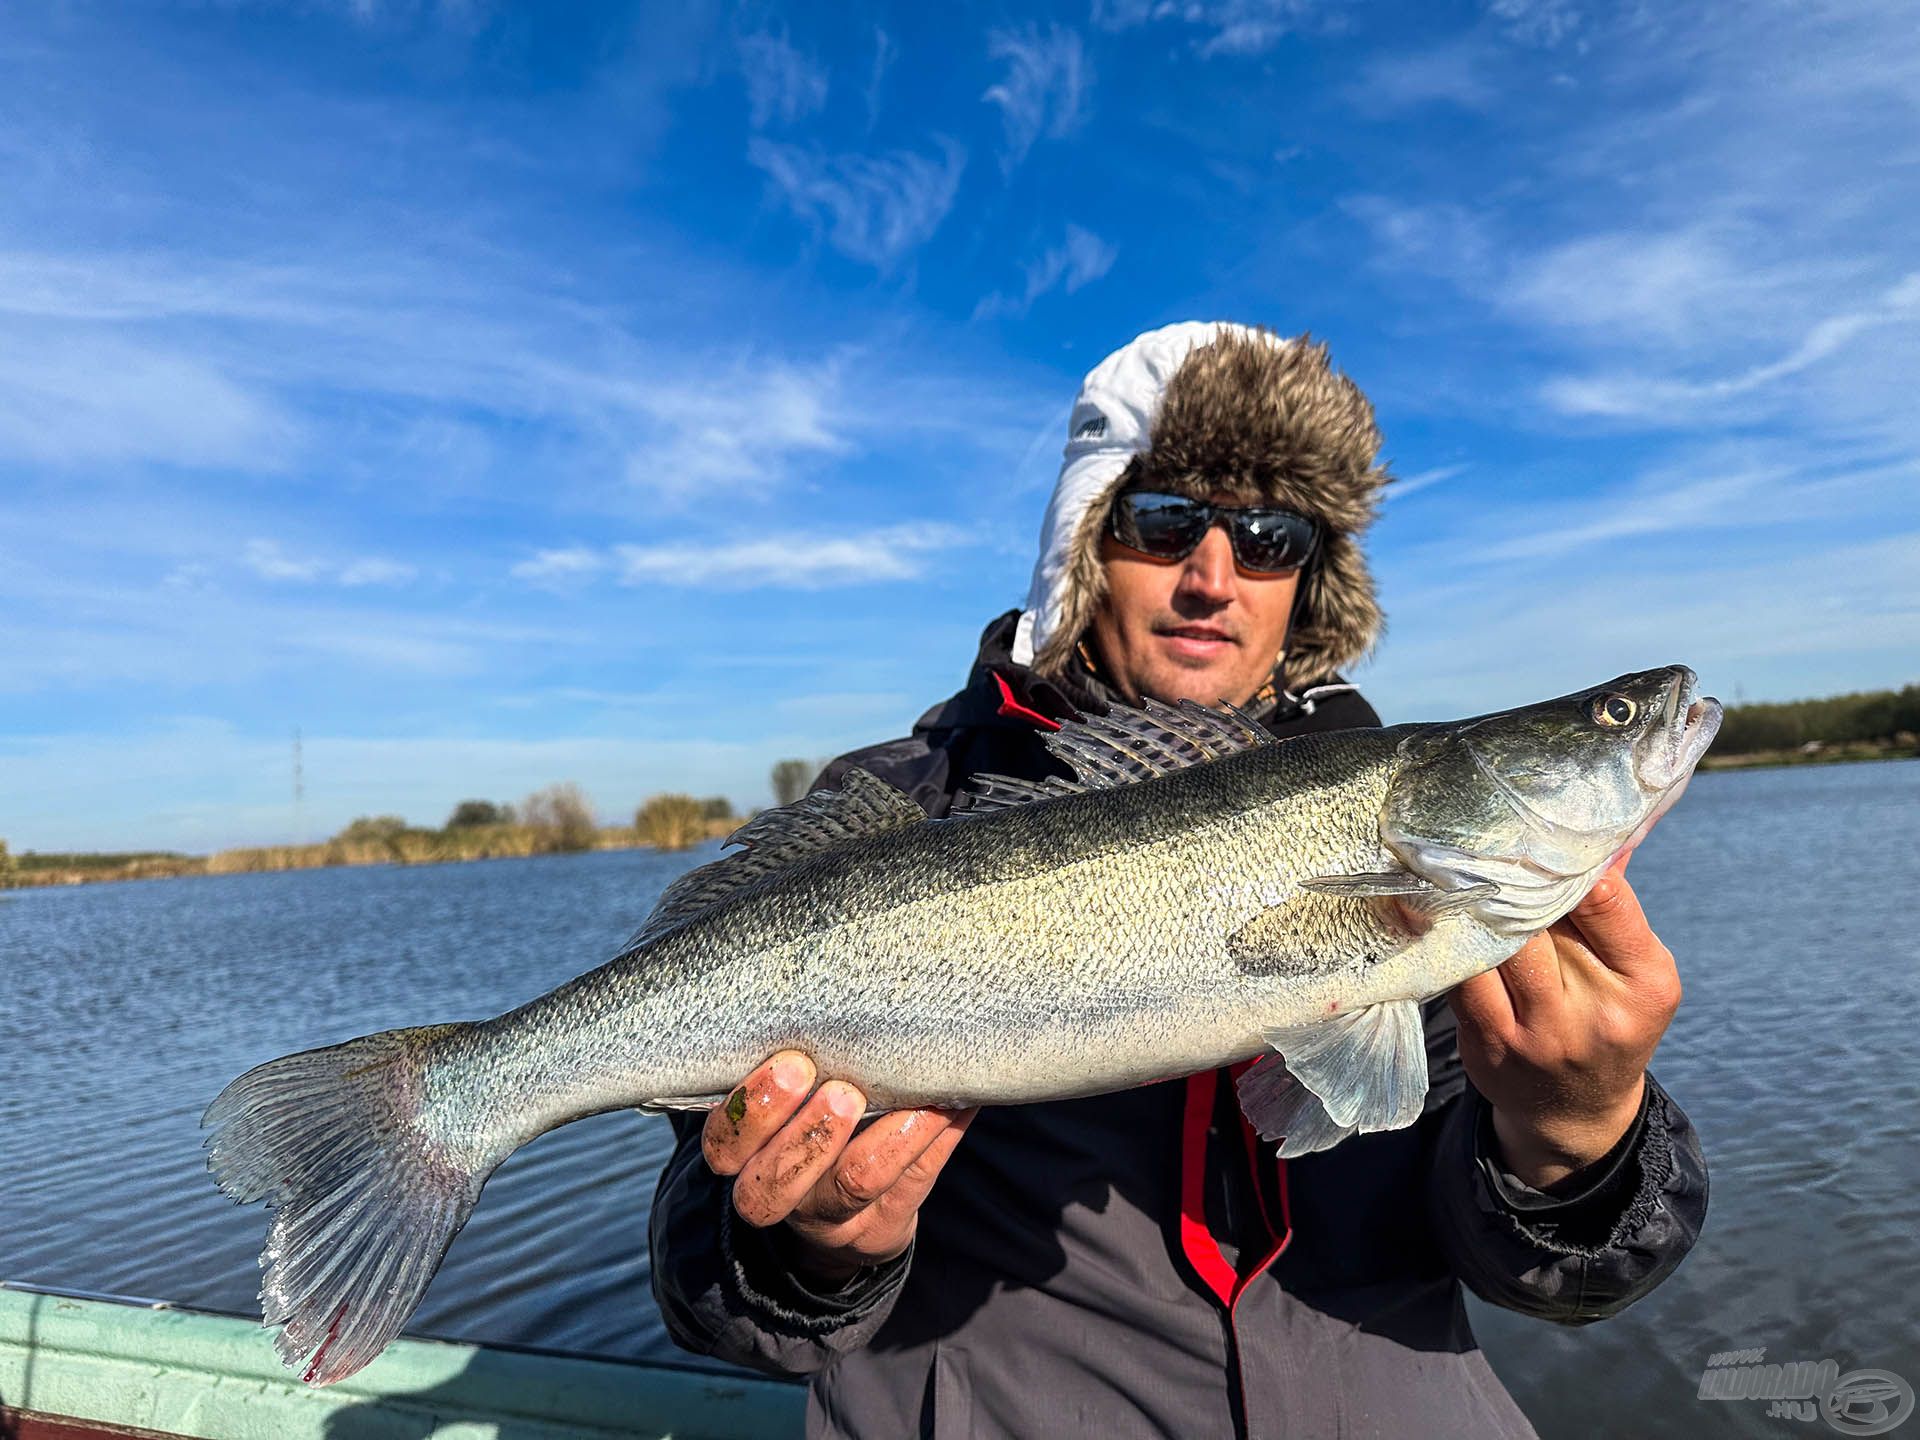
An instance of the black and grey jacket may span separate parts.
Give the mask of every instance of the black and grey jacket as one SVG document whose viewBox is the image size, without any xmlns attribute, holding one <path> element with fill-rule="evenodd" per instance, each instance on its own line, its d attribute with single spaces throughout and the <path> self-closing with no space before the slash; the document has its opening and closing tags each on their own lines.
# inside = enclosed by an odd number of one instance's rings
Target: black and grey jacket
<svg viewBox="0 0 1920 1440">
<path fill-rule="evenodd" d="M 1485 1105 L 1463 1076 L 1451 1011 L 1439 1000 L 1426 1007 L 1431 1088 L 1424 1117 L 1409 1129 L 1356 1137 L 1329 1151 L 1282 1163 L 1242 1123 L 1226 1071 L 1100 1097 L 983 1111 L 926 1203 L 912 1250 L 829 1295 L 809 1289 L 788 1265 L 782 1230 L 753 1231 L 732 1214 L 729 1186 L 702 1163 L 698 1117 L 676 1117 L 679 1144 L 660 1181 L 651 1217 L 653 1287 L 678 1344 L 767 1372 L 810 1377 L 810 1436 L 1526 1436 L 1533 1432 L 1478 1350 L 1462 1304 L 1462 1286 L 1503 1307 L 1570 1325 L 1606 1317 L 1645 1294 L 1679 1264 L 1697 1236 L 1707 1204 L 1707 1171 L 1689 1120 L 1651 1079 L 1640 1120 L 1573 1194 L 1542 1194 L 1501 1171 Z M 968 688 L 922 718 L 911 737 L 845 756 L 827 778 L 856 762 L 942 815 L 967 777 L 988 771 L 1032 778 L 1062 772 L 1038 740 L 1042 723 L 1088 703 L 1095 680 L 1041 681 L 1005 659 L 1013 615 L 990 627 Z M 1305 707 L 1278 696 L 1265 723 L 1279 735 L 1380 723 L 1367 702 L 1348 690 Z"/>
</svg>

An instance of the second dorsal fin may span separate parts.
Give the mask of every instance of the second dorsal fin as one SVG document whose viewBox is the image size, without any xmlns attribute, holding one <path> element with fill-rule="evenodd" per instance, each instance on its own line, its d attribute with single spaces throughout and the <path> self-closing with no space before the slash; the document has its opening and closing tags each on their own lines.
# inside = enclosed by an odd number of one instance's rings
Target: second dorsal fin
<svg viewBox="0 0 1920 1440">
<path fill-rule="evenodd" d="M 857 767 L 846 770 L 838 790 L 818 789 L 790 804 L 761 812 L 729 836 L 727 843 L 745 848 L 689 872 L 667 887 L 646 921 L 625 948 L 629 950 L 659 938 L 713 906 L 804 857 L 860 837 L 915 823 L 927 818 L 919 806 L 903 792 Z"/>
<path fill-rule="evenodd" d="M 1075 770 L 1073 782 L 1054 777 L 1037 782 L 996 775 L 981 775 L 972 779 L 966 814 L 992 811 L 1048 798 L 1130 784 L 1276 742 L 1248 712 L 1229 704 L 1214 710 L 1187 699 L 1171 705 L 1149 698 L 1142 708 L 1114 705 L 1106 715 L 1068 721 L 1044 739 L 1048 750 Z"/>
</svg>

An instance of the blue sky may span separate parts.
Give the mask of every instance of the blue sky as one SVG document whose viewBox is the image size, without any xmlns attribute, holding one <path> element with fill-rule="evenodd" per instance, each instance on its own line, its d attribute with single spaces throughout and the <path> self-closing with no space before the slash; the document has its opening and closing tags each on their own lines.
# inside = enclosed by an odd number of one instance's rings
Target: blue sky
<svg viewBox="0 0 1920 1440">
<path fill-rule="evenodd" d="M 1362 6 L 1319 0 L 1112 0 L 1052 9 L 325 3 L 24 3 L 0 19 L 0 829 L 15 848 L 213 847 L 294 839 L 289 740 L 304 734 L 308 839 L 373 810 L 436 824 L 455 801 L 577 780 L 609 820 L 668 787 L 765 804 L 770 763 L 888 737 L 959 683 L 985 620 L 1020 601 L 1078 377 L 1135 332 L 1183 318 L 1233 318 L 1318 335 L 1375 401 L 1399 484 L 1371 545 L 1391 633 L 1360 679 L 1389 721 L 1473 713 L 1678 659 L 1726 697 L 1781 698 L 1920 679 L 1920 245 L 1920 31 L 1905 0 L 1748 0 L 1666 7 L 1529 0 Z"/>
</svg>

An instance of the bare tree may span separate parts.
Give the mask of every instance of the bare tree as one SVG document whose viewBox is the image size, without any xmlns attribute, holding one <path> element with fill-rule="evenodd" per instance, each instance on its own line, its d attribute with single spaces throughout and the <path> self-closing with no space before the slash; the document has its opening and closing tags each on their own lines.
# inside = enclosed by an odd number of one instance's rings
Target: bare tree
<svg viewBox="0 0 1920 1440">
<path fill-rule="evenodd" d="M 586 850 L 593 845 L 597 832 L 591 807 L 579 786 L 570 781 L 549 786 L 529 796 L 519 809 L 522 823 L 541 833 L 545 849 L 567 851 Z"/>
<path fill-rule="evenodd" d="M 817 770 L 812 762 L 802 759 L 791 758 L 778 761 L 771 770 L 771 782 L 776 804 L 785 805 L 793 803 L 807 794 Z"/>
</svg>

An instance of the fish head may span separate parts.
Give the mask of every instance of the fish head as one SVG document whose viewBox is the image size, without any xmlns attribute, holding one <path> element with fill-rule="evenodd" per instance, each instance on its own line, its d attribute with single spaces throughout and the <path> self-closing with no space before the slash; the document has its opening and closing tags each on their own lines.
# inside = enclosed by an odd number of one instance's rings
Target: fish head
<svg viewBox="0 0 1920 1440">
<path fill-rule="evenodd" d="M 1681 665 L 1632 674 L 1547 702 L 1468 720 L 1420 728 L 1402 742 L 1382 818 L 1382 840 L 1410 871 L 1447 891 L 1492 882 L 1496 891 L 1470 907 L 1478 919 L 1501 934 L 1524 935 L 1542 928 L 1570 910 L 1607 866 L 1636 845 L 1678 798 L 1721 723 L 1721 704 L 1698 694 L 1695 672 Z"/>
</svg>

